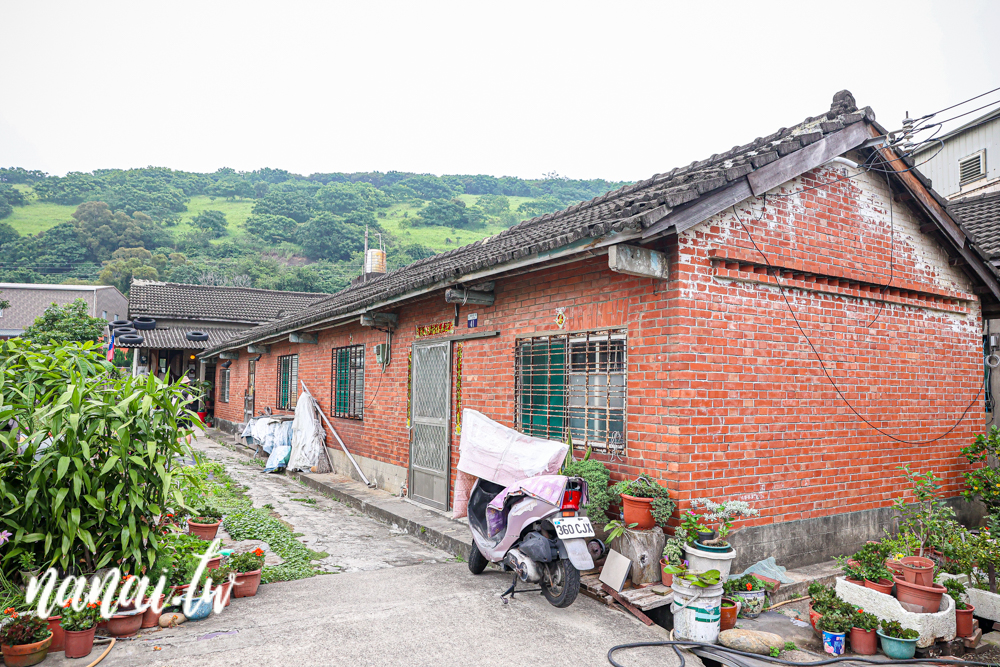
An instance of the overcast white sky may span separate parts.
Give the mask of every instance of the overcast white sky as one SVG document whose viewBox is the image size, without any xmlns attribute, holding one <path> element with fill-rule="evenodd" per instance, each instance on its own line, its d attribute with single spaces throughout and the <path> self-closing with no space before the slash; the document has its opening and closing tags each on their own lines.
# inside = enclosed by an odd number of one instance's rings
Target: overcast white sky
<svg viewBox="0 0 1000 667">
<path fill-rule="evenodd" d="M 536 177 L 551 171 L 575 178 L 639 179 L 703 158 L 827 110 L 834 92 L 846 87 L 888 127 L 897 127 L 905 111 L 922 115 L 1000 85 L 1000 1 L 813 2 L 435 2 L 212 2 L 57 2 L 0 0 L 0 58 L 6 73 L 0 97 L 0 166 L 16 165 L 61 174 L 70 170 L 155 165 L 203 172 L 226 166 L 245 171 L 268 166 L 300 173 L 399 170 L 435 173 L 480 173 Z"/>
</svg>

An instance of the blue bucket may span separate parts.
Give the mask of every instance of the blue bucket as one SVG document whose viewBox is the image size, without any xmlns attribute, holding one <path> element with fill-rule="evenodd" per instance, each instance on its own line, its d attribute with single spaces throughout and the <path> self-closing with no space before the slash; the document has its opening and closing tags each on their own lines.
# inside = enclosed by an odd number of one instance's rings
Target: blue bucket
<svg viewBox="0 0 1000 667">
<path fill-rule="evenodd" d="M 846 633 L 836 633 L 823 631 L 823 639 L 824 651 L 835 656 L 843 655 L 845 651 L 845 641 Z"/>
</svg>

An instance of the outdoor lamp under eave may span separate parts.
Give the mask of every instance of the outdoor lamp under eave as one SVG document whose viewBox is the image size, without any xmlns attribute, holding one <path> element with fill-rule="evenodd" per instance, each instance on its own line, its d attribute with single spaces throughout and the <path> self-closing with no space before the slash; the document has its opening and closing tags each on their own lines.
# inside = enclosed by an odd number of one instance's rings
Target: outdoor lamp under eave
<svg viewBox="0 0 1000 667">
<path fill-rule="evenodd" d="M 228 369 L 232 364 L 232 360 L 227 360 L 221 364 L 221 368 Z"/>
</svg>

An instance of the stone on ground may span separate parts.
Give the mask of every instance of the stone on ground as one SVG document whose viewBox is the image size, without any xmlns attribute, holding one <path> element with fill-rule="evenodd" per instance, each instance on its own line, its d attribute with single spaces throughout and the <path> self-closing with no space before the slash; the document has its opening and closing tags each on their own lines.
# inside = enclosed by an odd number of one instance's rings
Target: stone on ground
<svg viewBox="0 0 1000 667">
<path fill-rule="evenodd" d="M 768 655 L 773 647 L 780 649 L 786 644 L 784 638 L 773 633 L 739 629 L 723 630 L 719 635 L 719 643 L 726 647 L 741 651 L 763 655 Z"/>
<path fill-rule="evenodd" d="M 188 619 L 181 613 L 163 613 L 159 619 L 159 627 L 164 628 L 174 627 L 185 622 Z"/>
<path fill-rule="evenodd" d="M 1000 631 L 995 630 L 983 635 L 981 640 L 983 644 L 984 643 L 990 644 L 994 646 L 1000 647 Z"/>
</svg>

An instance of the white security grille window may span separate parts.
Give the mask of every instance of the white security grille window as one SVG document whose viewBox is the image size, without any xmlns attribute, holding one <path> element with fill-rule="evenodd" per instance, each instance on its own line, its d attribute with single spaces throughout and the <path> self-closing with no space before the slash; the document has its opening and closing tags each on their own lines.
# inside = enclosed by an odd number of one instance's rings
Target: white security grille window
<svg viewBox="0 0 1000 667">
<path fill-rule="evenodd" d="M 226 368 L 227 369 L 221 369 L 219 373 L 219 384 L 217 393 L 219 402 L 229 402 L 230 378 L 230 369 Z"/>
<path fill-rule="evenodd" d="M 960 178 L 960 183 L 963 184 L 981 179 L 986 176 L 985 159 L 985 150 L 962 159 L 959 164 Z"/>
<path fill-rule="evenodd" d="M 365 349 L 363 345 L 355 345 L 332 349 L 332 380 L 331 384 L 332 400 L 332 416 L 346 418 L 363 419 L 364 399 L 364 357 Z"/>
<path fill-rule="evenodd" d="M 278 409 L 289 410 L 294 409 L 296 404 L 298 380 L 297 375 L 297 355 L 286 355 L 278 358 L 278 381 L 277 404 Z"/>
<path fill-rule="evenodd" d="M 571 434 L 575 448 L 589 446 L 598 451 L 623 452 L 625 447 L 625 410 L 627 391 L 626 339 L 625 330 L 615 330 L 535 337 L 519 340 L 516 358 L 517 423 L 519 430 L 527 434 L 563 441 Z"/>
</svg>

